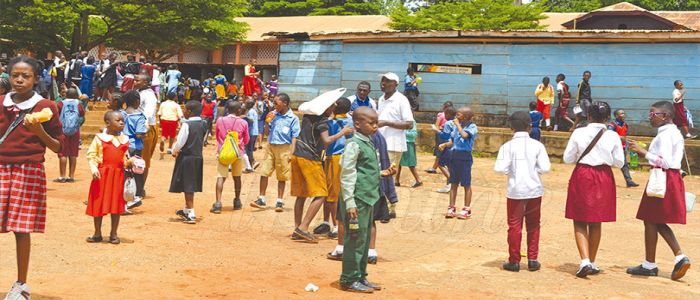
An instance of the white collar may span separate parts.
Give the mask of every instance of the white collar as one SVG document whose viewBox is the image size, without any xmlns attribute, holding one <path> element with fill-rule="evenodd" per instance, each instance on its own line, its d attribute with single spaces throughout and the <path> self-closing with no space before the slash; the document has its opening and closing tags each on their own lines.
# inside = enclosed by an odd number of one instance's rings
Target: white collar
<svg viewBox="0 0 700 300">
<path fill-rule="evenodd" d="M 97 136 L 101 141 L 109 143 L 110 141 L 113 145 L 118 146 L 129 142 L 128 136 L 121 134 L 118 136 L 111 135 L 106 133 L 98 133 Z"/>
<path fill-rule="evenodd" d="M 191 117 L 186 120 L 188 121 L 194 121 L 201 120 L 203 119 L 199 116 L 194 116 L 196 117 Z"/>
<path fill-rule="evenodd" d="M 529 139 L 529 133 L 527 132 L 515 132 L 513 136 L 513 138 L 519 138 L 528 137 Z"/>
<path fill-rule="evenodd" d="M 7 94 L 6 94 L 3 102 L 3 106 L 8 107 L 17 106 L 19 109 L 24 110 L 29 109 L 35 106 L 39 101 L 43 100 L 43 97 L 38 94 L 39 93 L 34 92 L 34 95 L 25 101 L 20 103 L 14 103 L 11 98 L 14 93 L 15 95 L 15 92 L 11 92 Z"/>
<path fill-rule="evenodd" d="M 676 125 L 674 123 L 670 123 L 665 125 L 664 125 L 658 128 L 658 132 L 660 133 L 664 131 L 666 131 L 672 129 L 677 129 Z"/>
<path fill-rule="evenodd" d="M 606 128 L 607 130 L 607 126 L 606 124 L 596 123 L 590 123 L 586 126 L 588 127 L 595 128 Z"/>
</svg>

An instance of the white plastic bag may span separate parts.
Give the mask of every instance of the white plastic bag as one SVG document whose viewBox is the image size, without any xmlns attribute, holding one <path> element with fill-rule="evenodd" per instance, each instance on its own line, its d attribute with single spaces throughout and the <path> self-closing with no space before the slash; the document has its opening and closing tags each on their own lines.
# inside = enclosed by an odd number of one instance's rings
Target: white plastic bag
<svg viewBox="0 0 700 300">
<path fill-rule="evenodd" d="M 688 212 L 692 212 L 695 204 L 696 199 L 696 195 L 689 192 L 685 192 L 686 207 L 686 211 Z"/>
<path fill-rule="evenodd" d="M 125 179 L 124 187 L 124 191 L 123 195 L 126 202 L 133 201 L 135 197 L 136 191 L 136 185 L 135 180 L 133 177 L 129 177 Z"/>
<path fill-rule="evenodd" d="M 573 107 L 573 112 L 576 116 L 576 114 L 580 114 L 583 111 L 581 107 L 579 106 L 581 105 L 577 105 Z"/>
<path fill-rule="evenodd" d="M 646 190 L 646 194 L 651 197 L 662 198 L 662 200 L 665 196 L 666 190 L 666 173 L 663 169 L 659 168 L 652 168 L 650 171 L 650 175 L 648 184 Z"/>
</svg>

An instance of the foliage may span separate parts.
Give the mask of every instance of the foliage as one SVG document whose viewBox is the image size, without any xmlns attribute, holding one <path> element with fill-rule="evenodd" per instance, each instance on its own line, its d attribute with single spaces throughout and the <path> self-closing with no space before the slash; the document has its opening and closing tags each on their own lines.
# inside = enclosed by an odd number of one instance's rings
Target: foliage
<svg viewBox="0 0 700 300">
<path fill-rule="evenodd" d="M 250 4 L 250 11 L 249 15 L 254 16 L 295 16 L 318 15 L 366 15 L 381 14 L 385 0 L 269 0 L 265 1 L 257 0 L 252 0 Z"/>
<path fill-rule="evenodd" d="M 549 12 L 588 12 L 603 7 L 615 4 L 621 2 L 621 0 L 540 0 Z M 700 10 L 700 0 L 626 0 L 628 2 L 646 9 L 654 11 L 687 11 Z"/>
<path fill-rule="evenodd" d="M 210 49 L 241 39 L 247 29 L 247 24 L 236 22 L 234 18 L 242 15 L 248 2 L 244 0 L 224 0 L 210 1 L 188 0 L 77 0 L 70 1 L 60 0 L 0 0 L 0 39 L 11 40 L 15 48 L 27 49 L 39 54 L 57 50 L 69 53 L 81 50 L 88 50 L 102 43 L 121 49 L 144 52 L 154 60 L 166 59 L 181 50 L 196 48 Z"/>
<path fill-rule="evenodd" d="M 444 1 L 428 6 L 420 7 L 414 13 L 404 6 L 396 8 L 391 15 L 390 27 L 399 30 L 449 30 L 453 29 L 464 30 L 503 30 L 526 29 L 539 29 L 538 20 L 543 19 L 543 8 L 537 3 L 518 6 L 514 6 L 512 0 L 472 0 L 470 1 Z"/>
</svg>

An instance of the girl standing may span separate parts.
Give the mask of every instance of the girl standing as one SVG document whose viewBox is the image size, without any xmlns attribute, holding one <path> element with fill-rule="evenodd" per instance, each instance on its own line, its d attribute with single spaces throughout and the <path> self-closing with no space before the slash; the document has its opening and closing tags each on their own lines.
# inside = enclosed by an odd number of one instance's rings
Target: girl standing
<svg viewBox="0 0 700 300">
<path fill-rule="evenodd" d="M 30 252 L 30 233 L 44 233 L 46 218 L 46 178 L 43 164 L 46 147 L 57 154 L 61 150 L 62 130 L 58 111 L 52 101 L 43 98 L 34 91 L 34 87 L 38 83 L 40 68 L 37 60 L 24 56 L 20 56 L 11 60 L 8 66 L 8 71 L 13 92 L 0 97 L 3 107 L 0 117 L 0 132 L 4 133 L 0 147 L 0 233 L 13 232 L 15 236 L 18 271 L 17 281 L 13 285 L 5 298 L 10 299 L 30 298 L 29 286 L 26 284 Z M 52 114 L 45 123 L 35 117 L 23 118 L 31 112 L 33 116 L 45 109 L 49 109 Z"/>
<path fill-rule="evenodd" d="M 564 163 L 577 163 L 569 181 L 565 217 L 573 220 L 574 226 L 575 238 L 581 259 L 581 265 L 575 276 L 582 278 L 600 271 L 595 261 L 601 237 L 601 222 L 614 222 L 616 218 L 616 186 L 611 167 L 620 168 L 624 165 L 624 155 L 619 136 L 614 132 L 607 130 L 606 126 L 611 114 L 609 105 L 605 102 L 594 102 L 588 109 L 588 126 L 576 129 L 572 134 L 563 156 Z"/>
<path fill-rule="evenodd" d="M 684 182 L 680 173 L 684 150 L 684 140 L 681 133 L 674 124 L 674 105 L 667 101 L 660 101 L 653 104 L 650 111 L 649 118 L 652 127 L 658 128 L 657 136 L 652 140 L 648 151 L 641 147 L 636 141 L 630 140 L 629 144 L 631 149 L 647 159 L 653 168 L 660 168 L 666 171 L 666 187 L 663 199 L 650 196 L 645 192 L 641 200 L 636 218 L 644 221 L 645 231 L 645 249 L 646 255 L 645 260 L 641 265 L 627 269 L 628 274 L 643 276 L 658 276 L 658 269 L 655 259 L 658 235 L 662 236 L 675 255 L 675 265 L 671 275 L 671 280 L 677 280 L 683 277 L 690 267 L 690 260 L 683 252 L 672 230 L 667 224 L 686 224 L 686 208 Z"/>
<path fill-rule="evenodd" d="M 227 80 L 223 73 L 221 69 L 217 69 L 217 75 L 214 77 L 215 85 L 216 83 L 215 90 L 217 96 L 217 99 L 224 100 L 227 98 L 226 88 Z"/>
<path fill-rule="evenodd" d="M 257 77 L 259 75 L 255 68 L 256 60 L 252 59 L 249 64 L 245 66 L 244 71 L 243 89 L 246 96 L 252 96 L 255 91 L 259 92 L 260 90 L 257 84 Z M 256 101 L 259 99 L 255 99 Z"/>
<path fill-rule="evenodd" d="M 95 233 L 86 239 L 88 243 L 102 242 L 101 228 L 103 216 L 111 213 L 111 230 L 109 240 L 110 244 L 120 244 L 117 231 L 121 214 L 125 212 L 124 188 L 124 168 L 131 163 L 127 159 L 127 152 L 129 148 L 129 138 L 122 134 L 124 126 L 124 119 L 121 113 L 114 111 L 109 111 L 103 115 L 107 132 L 97 134 L 88 149 L 87 158 L 93 178 L 90 188 L 86 213 L 94 218 Z"/>
</svg>

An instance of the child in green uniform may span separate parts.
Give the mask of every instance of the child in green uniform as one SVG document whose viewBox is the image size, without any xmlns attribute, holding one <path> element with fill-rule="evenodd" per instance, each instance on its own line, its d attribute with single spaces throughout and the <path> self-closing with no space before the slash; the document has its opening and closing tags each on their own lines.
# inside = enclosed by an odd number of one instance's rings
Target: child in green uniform
<svg viewBox="0 0 700 300">
<path fill-rule="evenodd" d="M 347 214 L 347 222 L 343 222 L 345 230 L 344 237 L 344 247 L 342 269 L 340 280 L 341 289 L 348 291 L 364 293 L 371 293 L 382 288 L 377 285 L 369 282 L 366 278 L 367 274 L 366 270 L 368 259 L 369 244 L 373 219 L 373 206 L 379 199 L 379 192 L 380 176 L 389 176 L 393 173 L 392 168 L 380 172 L 380 167 L 376 149 L 369 137 L 378 131 L 378 114 L 369 107 L 360 107 L 353 114 L 353 120 L 356 133 L 347 143 L 341 161 L 341 192 L 340 211 Z M 351 231 L 350 225 L 355 220 L 359 228 Z"/>
</svg>

